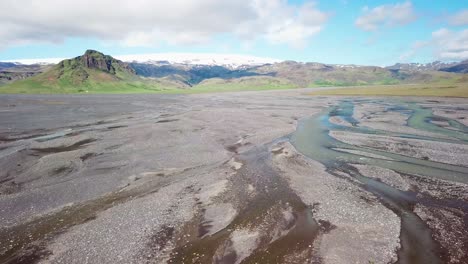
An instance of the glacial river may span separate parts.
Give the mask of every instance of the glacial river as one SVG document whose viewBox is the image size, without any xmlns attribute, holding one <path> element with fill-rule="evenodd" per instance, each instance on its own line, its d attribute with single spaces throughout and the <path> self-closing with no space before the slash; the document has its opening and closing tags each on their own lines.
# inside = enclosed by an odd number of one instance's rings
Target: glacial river
<svg viewBox="0 0 468 264">
<path fill-rule="evenodd" d="M 357 169 L 349 164 L 360 164 L 376 166 L 392 170 L 403 175 L 415 175 L 440 179 L 453 182 L 468 183 L 468 168 L 464 167 L 401 155 L 371 148 L 356 146 L 339 141 L 329 135 L 330 131 L 341 131 L 359 133 L 363 136 L 370 135 L 379 135 L 400 138 L 410 138 L 429 141 L 438 141 L 464 144 L 468 143 L 468 128 L 455 120 L 433 115 L 432 111 L 415 103 L 407 102 L 396 102 L 392 105 L 382 101 L 370 101 L 385 106 L 386 111 L 395 111 L 407 115 L 407 126 L 416 129 L 433 133 L 440 135 L 440 137 L 432 137 L 410 134 L 401 134 L 360 126 L 360 122 L 353 117 L 354 103 L 365 102 L 361 100 L 357 101 L 343 100 L 337 105 L 327 109 L 319 115 L 302 121 L 291 138 L 291 142 L 299 152 L 312 159 L 322 163 L 330 174 L 340 177 L 344 174 L 358 181 L 364 189 L 371 192 L 379 198 L 383 205 L 395 212 L 401 219 L 401 248 L 398 253 L 399 263 L 441 263 L 437 246 L 431 235 L 431 231 L 427 226 L 413 211 L 414 204 L 420 203 L 426 206 L 455 206 L 460 210 L 460 203 L 444 203 L 431 199 L 412 191 L 405 191 L 394 188 L 380 181 L 361 175 Z M 336 116 L 348 122 L 350 126 L 334 124 L 330 122 L 330 118 Z M 452 129 L 435 125 L 432 121 L 446 121 Z M 468 204 L 464 203 L 461 206 L 464 211 L 468 210 Z M 346 149 L 355 153 L 362 153 L 362 155 L 349 153 Z"/>
</svg>

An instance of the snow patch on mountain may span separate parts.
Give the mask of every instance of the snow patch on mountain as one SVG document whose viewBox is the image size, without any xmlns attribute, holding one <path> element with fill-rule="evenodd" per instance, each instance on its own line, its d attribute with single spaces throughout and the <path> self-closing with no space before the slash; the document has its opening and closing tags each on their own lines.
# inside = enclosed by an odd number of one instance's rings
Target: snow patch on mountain
<svg viewBox="0 0 468 264">
<path fill-rule="evenodd" d="M 66 58 L 40 58 L 36 59 L 24 59 L 10 60 L 6 60 L 2 62 L 11 62 L 20 65 L 31 65 L 35 64 L 44 65 L 56 64 L 61 61 L 65 59 Z"/>
<path fill-rule="evenodd" d="M 227 54 L 192 53 L 156 53 L 152 54 L 143 54 L 116 56 L 117 59 L 128 62 L 133 62 L 153 64 L 171 63 L 195 65 L 225 66 L 226 67 L 237 68 L 241 66 L 247 65 L 251 66 L 260 65 L 271 63 L 282 62 L 280 60 L 269 58 L 258 57 L 245 55 Z"/>
<path fill-rule="evenodd" d="M 172 64 L 176 63 L 178 64 L 199 65 L 222 66 L 233 68 L 238 68 L 242 66 L 253 66 L 281 62 L 281 60 L 270 58 L 266 58 L 246 55 L 228 54 L 193 53 L 154 53 L 150 54 L 117 55 L 113 57 L 126 62 L 132 62 L 152 64 Z M 5 62 L 13 62 L 27 65 L 36 64 L 55 64 L 65 59 L 63 58 L 45 58 L 41 59 L 30 59 L 10 60 Z"/>
<path fill-rule="evenodd" d="M 458 64 L 458 62 L 448 62 L 434 61 L 436 62 L 426 63 L 397 63 L 391 66 L 386 67 L 387 69 L 394 70 L 418 71 L 437 71 L 443 68 L 450 67 Z"/>
</svg>

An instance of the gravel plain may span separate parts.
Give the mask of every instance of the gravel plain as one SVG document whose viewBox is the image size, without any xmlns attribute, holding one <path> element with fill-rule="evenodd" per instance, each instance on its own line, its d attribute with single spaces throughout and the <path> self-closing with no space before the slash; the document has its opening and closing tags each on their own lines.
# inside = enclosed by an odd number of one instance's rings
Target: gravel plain
<svg viewBox="0 0 468 264">
<path fill-rule="evenodd" d="M 442 164 L 463 173 L 468 170 L 468 143 L 463 139 L 468 111 L 467 99 L 429 98 L 407 98 L 401 99 L 310 96 L 307 88 L 298 90 L 184 95 L 1 95 L 0 105 L 0 263 L 400 263 L 467 263 L 468 255 L 468 184 L 422 174 L 409 174 L 379 166 L 380 162 L 393 162 L 395 158 L 407 156 L 427 164 Z M 323 116 L 329 108 L 339 106 L 344 99 L 355 107 L 350 116 L 324 117 L 336 130 L 329 131 L 329 139 L 344 144 L 333 148 L 353 160 L 338 168 L 302 153 L 290 143 L 290 138 L 311 117 Z M 457 124 L 435 120 L 418 128 L 408 121 L 414 105 L 430 107 L 434 115 L 459 120 Z M 407 244 L 407 236 L 419 239 L 431 247 L 424 248 Z M 417 220 L 407 225 L 406 211 Z M 422 231 L 406 229 L 420 224 Z M 400 137 L 404 134 L 413 134 L 414 138 Z M 375 135 L 362 132 L 375 129 Z M 431 124 L 438 127 L 426 129 Z"/>
</svg>

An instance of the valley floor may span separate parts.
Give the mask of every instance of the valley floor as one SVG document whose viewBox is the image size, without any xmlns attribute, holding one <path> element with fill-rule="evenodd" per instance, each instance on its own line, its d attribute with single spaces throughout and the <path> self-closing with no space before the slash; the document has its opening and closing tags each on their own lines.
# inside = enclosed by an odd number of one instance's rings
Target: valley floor
<svg viewBox="0 0 468 264">
<path fill-rule="evenodd" d="M 377 86 L 374 85 L 362 86 L 335 87 L 318 89 L 311 92 L 311 95 L 348 95 L 371 96 L 421 96 L 456 97 L 460 97 L 464 98 L 468 97 L 468 83 L 465 82 L 461 83 L 454 83 L 438 83 L 416 84 L 381 85 Z"/>
<path fill-rule="evenodd" d="M 468 100 L 459 98 L 363 97 L 333 97 L 311 96 L 312 88 L 296 90 L 185 95 L 0 95 L 0 263 L 395 263 L 468 263 Z"/>
</svg>

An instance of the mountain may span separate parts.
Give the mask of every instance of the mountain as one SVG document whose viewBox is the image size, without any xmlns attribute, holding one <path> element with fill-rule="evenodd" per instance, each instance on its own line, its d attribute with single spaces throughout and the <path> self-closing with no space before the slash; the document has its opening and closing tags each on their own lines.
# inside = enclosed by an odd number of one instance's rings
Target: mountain
<svg viewBox="0 0 468 264">
<path fill-rule="evenodd" d="M 333 65 L 313 62 L 303 63 L 292 61 L 286 61 L 284 62 L 257 67 L 254 71 L 261 74 L 267 74 L 271 76 L 287 79 L 302 87 L 325 86 L 338 86 L 355 85 L 378 84 L 388 84 L 397 83 L 391 72 L 383 68 L 371 66 L 360 66 L 350 65 L 346 66 L 340 65 Z"/>
<path fill-rule="evenodd" d="M 127 64 L 110 56 L 94 50 L 87 50 L 84 55 L 69 59 L 64 60 L 53 66 L 44 72 L 24 80 L 19 81 L 0 87 L 0 91 L 2 90 L 10 92 L 29 93 L 51 93 L 102 92 L 139 92 L 159 90 L 164 89 L 168 87 L 172 88 L 181 86 L 176 82 L 171 82 L 170 80 L 146 79 L 136 75 L 134 69 Z"/>
<path fill-rule="evenodd" d="M 13 67 L 17 65 L 16 63 L 8 62 L 0 62 L 0 70 L 2 70 Z"/>
<path fill-rule="evenodd" d="M 284 62 L 239 68 L 235 69 L 221 66 L 192 65 L 188 64 L 159 64 L 131 63 L 130 66 L 134 68 L 137 74 L 142 76 L 159 78 L 164 77 L 175 78 L 191 86 L 197 85 L 212 78 L 217 78 L 216 83 L 220 84 L 220 79 L 225 80 L 225 83 L 232 83 L 232 79 L 248 77 L 243 80 L 252 80 L 256 78 L 267 80 L 263 77 L 277 78 L 299 87 L 316 86 L 333 86 L 398 83 L 399 81 L 391 71 L 378 67 L 347 65 L 330 65 L 319 63 L 303 63 L 292 61 L 286 61 Z"/>
<path fill-rule="evenodd" d="M 47 73 L 48 80 L 55 82 L 70 83 L 74 85 L 82 85 L 88 82 L 100 81 L 101 80 L 114 81 L 123 80 L 133 76 L 135 73 L 133 69 L 121 61 L 117 60 L 112 57 L 93 50 L 87 50 L 84 55 L 71 59 L 61 61 L 52 71 Z"/>
<path fill-rule="evenodd" d="M 448 72 L 461 73 L 468 73 L 468 60 L 464 60 L 466 61 L 463 61 L 454 65 L 440 69 L 442 71 Z"/>
<path fill-rule="evenodd" d="M 332 86 L 376 85 L 397 84 L 434 83 L 449 85 L 468 82 L 468 76 L 460 73 L 466 73 L 468 61 L 457 63 L 436 62 L 428 64 L 398 64 L 384 68 L 375 66 L 339 65 L 310 62 L 285 61 L 272 63 L 261 63 L 261 58 L 219 56 L 210 60 L 206 57 L 202 60 L 188 57 L 184 60 L 178 57 L 168 60 L 149 60 L 161 57 L 151 56 L 144 63 L 135 61 L 127 63 L 94 50 L 88 50 L 81 56 L 61 61 L 54 65 L 42 64 L 28 65 L 5 63 L 3 73 L 0 69 L 0 85 L 3 77 L 4 82 L 15 82 L 0 86 L 0 92 L 19 93 L 78 93 L 83 92 L 106 93 L 167 92 L 192 92 L 219 90 L 240 90 Z M 144 62 L 145 58 L 130 57 Z"/>
<path fill-rule="evenodd" d="M 14 63 L 0 63 L 0 85 L 5 84 L 11 83 L 18 80 L 22 80 L 33 76 L 41 73 L 45 71 L 51 67 L 50 65 L 42 65 L 36 64 L 30 65 L 26 65 Z"/>
<path fill-rule="evenodd" d="M 444 68 L 447 68 L 455 65 L 459 63 L 454 62 L 446 63 L 439 61 L 434 61 L 436 62 L 426 63 L 427 64 L 419 63 L 397 63 L 394 65 L 386 67 L 387 69 L 392 70 L 417 71 L 438 71 Z"/>
<path fill-rule="evenodd" d="M 222 54 L 200 53 L 154 53 L 152 54 L 142 54 L 113 56 L 117 59 L 129 63 L 135 63 L 155 65 L 159 66 L 164 65 L 180 64 L 189 65 L 220 66 L 233 69 L 276 63 L 282 61 L 276 59 L 234 54 Z M 23 59 L 12 61 L 11 62 L 23 64 L 56 64 L 63 60 L 63 58 L 47 58 L 43 59 Z"/>
<path fill-rule="evenodd" d="M 232 54 L 221 54 L 199 53 L 153 53 L 155 54 L 131 55 L 117 56 L 117 58 L 123 61 L 131 63 L 135 63 L 152 64 L 157 66 L 166 64 L 208 66 L 221 66 L 230 69 L 235 69 L 256 66 L 280 62 L 281 60 L 251 56 Z"/>
<path fill-rule="evenodd" d="M 147 64 L 145 63 L 130 63 L 130 67 L 134 68 L 137 74 L 147 77 L 176 79 L 190 86 L 196 86 L 203 83 L 205 80 L 216 79 L 215 83 L 219 85 L 223 82 L 227 85 L 232 85 L 234 79 L 243 78 L 252 82 L 256 78 L 264 80 L 276 78 L 282 82 L 287 81 L 292 85 L 298 87 L 331 86 L 367 85 L 378 84 L 420 83 L 439 82 L 456 82 L 460 77 L 459 75 L 443 72 L 431 70 L 421 71 L 415 71 L 403 69 L 392 69 L 373 66 L 343 65 L 337 65 L 318 63 L 314 62 L 306 63 L 291 61 L 285 61 L 283 62 L 253 66 L 246 66 L 234 69 L 228 67 L 218 66 L 197 65 L 174 63 Z"/>
<path fill-rule="evenodd" d="M 282 63 L 262 66 L 257 68 L 256 72 L 269 74 L 276 77 L 286 78 L 303 87 L 306 86 L 310 87 L 319 86 L 341 86 L 364 85 L 383 85 L 394 84 L 417 83 L 455 83 L 463 80 L 463 75 L 437 71 L 421 71 L 393 70 L 375 66 L 337 65 L 333 65 L 317 63 L 284 62 Z"/>
<path fill-rule="evenodd" d="M 431 63 L 422 64 L 418 63 L 398 63 L 394 65 L 385 68 L 397 72 L 403 72 L 410 73 L 410 75 L 415 75 L 415 74 L 420 76 L 425 74 L 428 75 L 432 75 L 436 72 L 443 73 L 441 72 L 454 73 L 462 73 L 460 74 L 468 73 L 468 60 L 458 62 L 451 62 L 445 63 L 440 61 L 436 61 Z"/>
<path fill-rule="evenodd" d="M 244 65 L 244 68 L 238 68 L 234 69 L 229 67 L 214 65 L 204 65 L 172 63 L 151 64 L 141 63 L 130 63 L 130 65 L 135 71 L 139 75 L 146 77 L 158 78 L 165 77 L 175 78 L 183 82 L 189 86 L 193 86 L 199 84 L 204 80 L 213 78 L 230 79 L 253 76 L 259 76 L 264 75 L 268 76 L 268 74 L 261 74 L 250 70 L 254 69 Z"/>
</svg>

